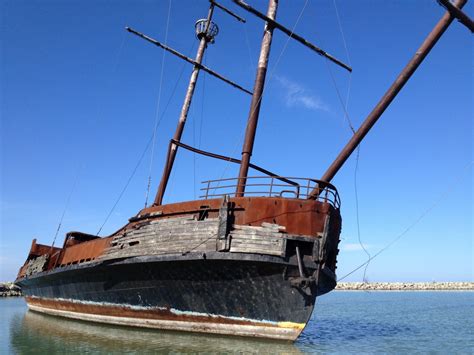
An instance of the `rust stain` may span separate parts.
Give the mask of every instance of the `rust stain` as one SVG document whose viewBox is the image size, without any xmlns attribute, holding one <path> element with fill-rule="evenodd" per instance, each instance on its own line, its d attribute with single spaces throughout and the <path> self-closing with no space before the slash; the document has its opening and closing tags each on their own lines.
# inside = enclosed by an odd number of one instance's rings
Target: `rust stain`
<svg viewBox="0 0 474 355">
<path fill-rule="evenodd" d="M 31 305 L 37 306 L 54 310 L 58 310 L 78 313 L 82 313 L 106 316 L 126 317 L 140 319 L 166 320 L 224 324 L 261 326 L 272 327 L 278 327 L 278 323 L 264 323 L 235 319 L 231 319 L 219 316 L 206 316 L 182 314 L 173 313 L 170 309 L 135 309 L 125 306 L 102 305 L 81 303 L 62 300 L 25 297 L 27 303 Z"/>
<path fill-rule="evenodd" d="M 29 259 L 45 254 L 49 254 L 49 260 L 45 270 L 50 270 L 56 267 L 93 261 L 104 253 L 109 246 L 114 236 L 125 231 L 137 228 L 154 220 L 173 218 L 182 216 L 213 218 L 217 218 L 223 199 L 211 199 L 190 201 L 151 207 L 144 209 L 126 225 L 110 236 L 101 238 L 78 232 L 72 232 L 67 235 L 63 249 L 37 244 L 34 239 L 26 264 L 19 271 L 18 278 L 24 277 L 27 263 Z M 324 226 L 327 214 L 340 218 L 338 211 L 328 203 L 315 200 L 282 198 L 274 197 L 235 197 L 229 199 L 229 210 L 232 223 L 236 225 L 261 226 L 264 222 L 284 226 L 286 233 L 291 234 L 318 237 L 324 230 Z"/>
<path fill-rule="evenodd" d="M 106 238 L 101 238 L 88 241 L 65 248 L 60 261 L 60 265 L 65 265 L 87 261 L 93 260 L 99 256 L 103 254 L 104 250 L 109 246 L 112 239 L 112 237 L 108 237 Z"/>
<path fill-rule="evenodd" d="M 335 209 L 328 203 L 320 202 L 322 201 L 268 197 L 234 197 L 229 200 L 231 205 L 230 209 L 234 218 L 234 224 L 242 225 L 259 226 L 264 222 L 271 223 L 275 223 L 286 227 L 286 233 L 295 234 L 310 236 L 314 236 L 323 231 L 325 216 Z M 159 206 L 153 206 L 140 211 L 139 216 L 143 216 L 150 215 L 150 218 L 169 218 L 186 215 L 194 215 L 198 216 L 199 212 L 205 209 L 210 217 L 217 217 L 218 212 L 222 203 L 222 199 L 204 200 L 190 201 Z M 133 228 L 138 222 L 133 222 L 126 228 Z"/>
</svg>

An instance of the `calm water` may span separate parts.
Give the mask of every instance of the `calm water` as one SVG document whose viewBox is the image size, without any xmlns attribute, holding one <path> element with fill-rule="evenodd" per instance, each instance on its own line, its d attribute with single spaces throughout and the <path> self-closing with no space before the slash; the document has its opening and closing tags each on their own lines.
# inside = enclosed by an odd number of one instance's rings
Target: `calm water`
<svg viewBox="0 0 474 355">
<path fill-rule="evenodd" d="M 310 322 L 302 335 L 295 344 L 224 337 L 142 330 L 73 321 L 43 315 L 28 311 L 24 299 L 14 298 L 0 299 L 0 353 L 49 353 L 148 353 L 155 352 L 176 353 L 191 352 L 218 353 L 227 352 L 302 353 L 324 353 L 328 352 L 345 353 L 375 352 L 394 353 L 414 352 L 455 353 L 474 353 L 474 292 L 340 292 L 333 292 L 318 299 L 317 307 Z"/>
</svg>

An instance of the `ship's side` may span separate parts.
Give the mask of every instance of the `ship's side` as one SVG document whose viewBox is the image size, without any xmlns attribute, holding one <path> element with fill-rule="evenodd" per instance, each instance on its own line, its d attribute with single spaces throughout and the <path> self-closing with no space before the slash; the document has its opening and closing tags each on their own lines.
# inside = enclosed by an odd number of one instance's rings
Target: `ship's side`
<svg viewBox="0 0 474 355">
<path fill-rule="evenodd" d="M 339 210 L 333 201 L 329 201 L 276 197 L 241 197 L 200 200 L 153 207 L 143 210 L 124 227 L 109 237 L 99 238 L 76 232 L 68 233 L 62 249 L 39 245 L 34 242 L 27 261 L 20 271 L 17 282 L 21 286 L 30 309 L 49 314 L 85 320 L 142 327 L 293 340 L 297 338 L 310 318 L 317 297 L 335 288 L 335 267 L 340 228 Z"/>
</svg>

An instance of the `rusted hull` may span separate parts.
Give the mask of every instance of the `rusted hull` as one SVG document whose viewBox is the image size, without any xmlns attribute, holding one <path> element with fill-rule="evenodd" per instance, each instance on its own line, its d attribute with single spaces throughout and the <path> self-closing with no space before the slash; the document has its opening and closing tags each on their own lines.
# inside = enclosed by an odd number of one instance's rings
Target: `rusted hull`
<svg viewBox="0 0 474 355">
<path fill-rule="evenodd" d="M 171 320 L 158 318 L 148 318 L 147 309 L 142 312 L 135 310 L 135 317 L 120 316 L 118 312 L 111 315 L 101 314 L 104 313 L 115 312 L 115 307 L 111 307 L 104 305 L 98 306 L 95 313 L 87 313 L 83 311 L 72 302 L 68 304 L 55 302 L 51 302 L 49 307 L 41 306 L 43 300 L 39 299 L 28 299 L 28 305 L 30 310 L 46 314 L 87 321 L 118 325 L 157 329 L 176 331 L 183 331 L 240 336 L 268 338 L 293 341 L 297 338 L 304 327 L 304 324 L 258 322 L 254 320 L 245 321 L 229 322 L 222 323 L 218 317 L 203 315 L 200 317 L 194 316 L 189 319 Z M 72 309 L 68 312 L 62 308 Z M 93 308 L 89 304 L 86 308 Z M 126 307 L 119 307 L 123 310 Z"/>
<path fill-rule="evenodd" d="M 292 285 L 290 278 L 298 272 L 297 266 L 278 258 L 246 255 L 241 255 L 240 260 L 226 260 L 212 259 L 212 255 L 206 258 L 196 255 L 195 258 L 154 261 L 144 259 L 132 261 L 77 267 L 57 272 L 47 272 L 22 281 L 21 285 L 31 310 L 49 314 L 88 321 L 151 328 L 269 338 L 294 341 L 304 328 L 312 313 L 316 296 L 316 287 L 310 287 L 305 289 Z M 333 288 L 330 279 L 322 277 L 320 282 L 327 282 L 326 288 Z"/>
</svg>

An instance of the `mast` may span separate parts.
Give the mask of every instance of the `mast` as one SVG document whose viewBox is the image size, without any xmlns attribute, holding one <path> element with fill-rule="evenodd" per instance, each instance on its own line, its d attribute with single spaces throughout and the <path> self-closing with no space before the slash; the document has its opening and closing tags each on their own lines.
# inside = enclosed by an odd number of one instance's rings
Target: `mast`
<svg viewBox="0 0 474 355">
<path fill-rule="evenodd" d="M 255 16 L 265 21 L 265 25 L 254 88 L 246 130 L 242 153 L 242 157 L 236 192 L 236 196 L 240 197 L 244 195 L 246 182 L 253 148 L 264 87 L 270 50 L 273 34 L 273 30 L 276 29 L 310 49 L 319 55 L 324 57 L 348 71 L 352 71 L 352 68 L 320 48 L 281 24 L 275 21 L 278 4 L 278 0 L 269 0 L 268 10 L 266 15 L 253 8 L 242 0 L 233 0 L 234 3 Z"/>
<path fill-rule="evenodd" d="M 180 142 L 185 125 L 191 103 L 200 70 L 200 67 L 208 42 L 213 42 L 216 34 L 217 36 L 217 26 L 211 22 L 215 4 L 211 3 L 206 20 L 200 20 L 197 24 L 201 21 L 201 24 L 203 31 L 198 33 L 197 35 L 200 41 L 197 51 L 195 59 L 196 64 L 194 66 L 182 107 L 176 130 L 173 137 L 173 140 Z M 161 205 L 166 188 L 176 156 L 177 150 L 177 144 L 172 143 L 168 152 L 167 157 L 159 187 L 154 202 L 155 205 Z M 216 31 L 212 31 L 213 28 Z"/>
<path fill-rule="evenodd" d="M 246 130 L 245 138 L 242 151 L 242 156 L 236 194 L 237 197 L 243 196 L 245 190 L 246 178 L 248 174 L 250 159 L 252 154 L 255 137 L 259 115 L 267 70 L 268 61 L 273 34 L 274 26 L 267 22 L 266 22 L 262 41 L 256 77 L 253 92 Z M 267 13 L 267 18 L 275 21 L 278 3 L 278 0 L 269 0 L 269 3 Z"/>
<path fill-rule="evenodd" d="M 356 148 L 400 91 L 416 70 L 455 18 L 455 15 L 448 10 L 427 37 L 415 54 L 402 71 L 372 111 L 367 117 L 363 123 L 327 170 L 321 179 L 323 182 L 330 182 Z M 461 9 L 468 0 L 458 0 L 453 4 L 457 9 Z M 320 188 L 315 187 L 308 198 L 313 199 L 318 197 Z"/>
<path fill-rule="evenodd" d="M 191 59 L 174 49 L 152 38 L 129 27 L 125 27 L 127 31 L 171 53 L 181 59 L 194 65 L 176 129 L 173 138 L 170 142 L 165 165 L 159 187 L 154 201 L 154 205 L 161 205 L 163 198 L 180 142 L 183 132 L 200 70 L 202 70 L 230 85 L 252 96 L 252 92 L 239 85 L 207 67 L 202 64 L 203 57 L 208 43 L 214 43 L 214 39 L 219 30 L 217 25 L 211 21 L 215 7 L 216 7 L 240 22 L 246 23 L 244 19 L 214 0 L 209 0 L 210 4 L 207 18 L 199 20 L 195 23 L 196 31 L 196 35 L 200 42 L 195 59 Z"/>
</svg>

